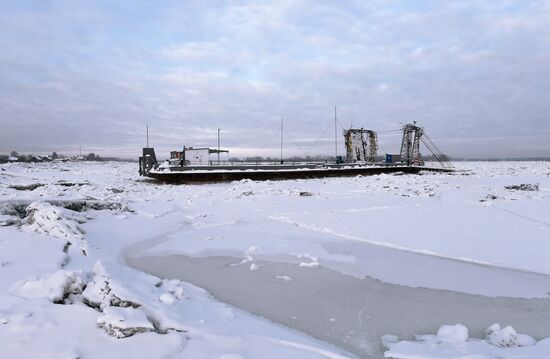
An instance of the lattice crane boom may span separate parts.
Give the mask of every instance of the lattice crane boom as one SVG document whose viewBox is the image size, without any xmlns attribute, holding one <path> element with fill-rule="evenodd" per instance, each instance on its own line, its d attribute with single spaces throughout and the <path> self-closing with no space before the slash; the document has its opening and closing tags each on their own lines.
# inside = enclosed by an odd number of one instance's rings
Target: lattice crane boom
<svg viewBox="0 0 550 359">
<path fill-rule="evenodd" d="M 435 159 L 445 168 L 455 168 L 448 158 L 428 136 L 422 127 L 416 126 L 416 121 L 412 124 L 405 124 L 403 127 L 403 135 L 401 149 L 401 160 L 408 165 L 415 163 L 422 163 L 422 160 L 420 150 L 420 143 L 423 143 L 427 149 L 431 152 Z"/>
</svg>

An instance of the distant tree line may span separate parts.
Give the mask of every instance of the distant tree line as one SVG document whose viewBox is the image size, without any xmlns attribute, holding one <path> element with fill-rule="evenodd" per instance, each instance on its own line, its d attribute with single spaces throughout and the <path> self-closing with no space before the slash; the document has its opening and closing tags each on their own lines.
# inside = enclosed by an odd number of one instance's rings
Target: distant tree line
<svg viewBox="0 0 550 359">
<path fill-rule="evenodd" d="M 79 156 L 67 156 L 63 154 L 59 154 L 55 151 L 50 154 L 52 155 L 43 155 L 25 154 L 21 154 L 16 151 L 11 151 L 9 155 L 0 155 L 0 163 L 15 162 L 31 163 L 36 162 L 47 162 L 56 160 L 57 161 L 61 160 L 62 161 L 103 161 L 104 159 L 98 155 L 94 153 L 89 153 L 85 155 Z"/>
</svg>

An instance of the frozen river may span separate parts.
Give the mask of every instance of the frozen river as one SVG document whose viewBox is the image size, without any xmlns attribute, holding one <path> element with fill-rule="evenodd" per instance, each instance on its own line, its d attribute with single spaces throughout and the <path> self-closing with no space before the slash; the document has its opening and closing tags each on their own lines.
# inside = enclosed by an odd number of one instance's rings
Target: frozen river
<svg viewBox="0 0 550 359">
<path fill-rule="evenodd" d="M 550 166 L 547 162 L 459 163 L 469 173 L 380 176 L 299 181 L 247 181 L 199 186 L 162 185 L 136 179 L 135 164 L 101 163 L 8 164 L 0 172 L 0 225 L 0 303 L 0 357 L 95 357 L 99 347 L 103 358 L 160 358 L 180 356 L 195 358 L 306 358 L 383 357 L 380 335 L 393 334 L 398 336 L 385 353 L 396 358 L 455 358 L 459 357 L 550 358 L 550 307 Z M 116 341 L 97 321 L 126 326 L 133 324 L 139 334 Z M 436 334 L 443 324 L 456 324 L 471 336 L 435 335 L 414 337 L 421 334 Z M 70 294 L 60 306 L 55 296 L 69 288 L 84 290 L 86 294 Z M 137 308 L 118 308 L 111 295 L 138 304 Z M 84 296 L 100 299 L 100 309 L 86 305 Z M 498 322 L 503 328 L 485 338 L 485 329 Z M 90 203 L 90 208 L 74 207 L 75 203 Z M 140 328 L 152 328 L 160 332 L 140 332 Z M 143 272 L 167 279 L 161 281 Z"/>
<path fill-rule="evenodd" d="M 303 332 L 363 357 L 379 358 L 384 354 L 379 337 L 389 333 L 397 335 L 401 338 L 411 338 L 418 333 L 433 333 L 444 323 L 452 324 L 461 323 L 470 328 L 471 337 L 483 338 L 483 331 L 491 324 L 497 322 L 512 326 L 521 332 L 527 332 L 536 338 L 550 337 L 550 299 L 497 297 L 466 294 L 452 291 L 409 287 L 391 284 L 367 277 L 360 279 L 324 267 L 303 268 L 291 263 L 280 263 L 269 261 L 257 261 L 258 270 L 251 271 L 248 266 L 238 265 L 240 258 L 222 256 L 195 258 L 182 255 L 136 256 L 127 258 L 127 263 L 134 267 L 163 278 L 177 278 L 206 289 L 217 299 L 252 313 Z M 465 270 L 475 270 L 481 281 L 499 274 L 525 280 L 526 284 L 533 281 L 550 289 L 550 277 L 536 274 L 466 263 L 455 262 Z"/>
</svg>

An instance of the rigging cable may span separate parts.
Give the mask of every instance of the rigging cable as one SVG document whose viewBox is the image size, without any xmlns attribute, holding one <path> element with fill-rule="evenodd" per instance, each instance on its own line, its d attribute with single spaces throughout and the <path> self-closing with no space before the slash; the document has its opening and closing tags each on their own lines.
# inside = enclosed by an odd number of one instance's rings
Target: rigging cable
<svg viewBox="0 0 550 359">
<path fill-rule="evenodd" d="M 267 146 L 270 145 L 275 138 L 275 137 L 281 133 L 280 129 L 278 129 L 278 130 L 274 132 L 270 138 L 265 142 L 263 146 L 260 147 L 256 154 L 258 157 L 262 157 L 259 155 L 264 151 L 265 151 Z"/>
<path fill-rule="evenodd" d="M 333 119 L 331 119 L 328 124 L 328 125 L 322 133 L 309 148 L 307 151 L 306 156 L 306 157 L 309 156 L 314 147 L 316 147 L 319 142 L 321 139 L 332 126 L 333 122 Z"/>
<path fill-rule="evenodd" d="M 286 129 L 284 129 L 284 132 L 289 136 L 292 141 L 300 151 L 301 153 L 302 151 L 302 155 L 307 155 L 301 147 L 297 143 L 294 139 Z"/>
<path fill-rule="evenodd" d="M 439 163 L 445 168 L 454 168 L 454 166 L 450 161 L 446 155 L 441 152 L 441 151 L 429 137 L 424 133 L 424 134 L 421 138 L 422 143 L 427 147 Z"/>
<path fill-rule="evenodd" d="M 450 160 L 448 158 L 439 148 L 429 137 L 430 136 L 426 136 L 426 138 L 431 145 L 435 148 L 439 155 L 442 160 L 443 160 L 444 164 L 450 168 L 454 168 L 454 166 Z"/>
</svg>

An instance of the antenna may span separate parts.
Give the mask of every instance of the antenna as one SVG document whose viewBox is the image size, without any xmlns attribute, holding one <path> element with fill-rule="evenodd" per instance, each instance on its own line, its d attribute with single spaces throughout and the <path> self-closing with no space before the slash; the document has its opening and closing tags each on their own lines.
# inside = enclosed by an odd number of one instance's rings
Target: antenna
<svg viewBox="0 0 550 359">
<path fill-rule="evenodd" d="M 281 165 L 283 162 L 283 139 L 284 123 L 284 119 L 285 118 L 281 117 L 281 132 L 280 149 L 280 157 Z"/>
<path fill-rule="evenodd" d="M 335 161 L 338 155 L 337 134 L 337 109 L 335 104 L 334 109 L 334 116 L 335 114 L 334 121 L 334 127 L 335 145 Z"/>
<path fill-rule="evenodd" d="M 146 123 L 146 147 L 149 148 L 149 138 L 148 127 L 148 123 Z"/>
<path fill-rule="evenodd" d="M 218 160 L 218 166 L 220 162 L 220 133 L 221 129 L 219 127 L 217 130 L 218 148 L 217 158 Z"/>
</svg>

